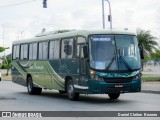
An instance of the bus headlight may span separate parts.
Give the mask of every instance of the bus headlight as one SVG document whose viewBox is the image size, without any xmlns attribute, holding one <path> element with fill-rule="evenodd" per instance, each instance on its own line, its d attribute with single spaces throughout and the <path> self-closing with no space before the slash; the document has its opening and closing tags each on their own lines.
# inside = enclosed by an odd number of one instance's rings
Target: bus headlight
<svg viewBox="0 0 160 120">
<path fill-rule="evenodd" d="M 92 79 L 97 80 L 103 81 L 102 80 L 104 79 L 102 78 L 101 78 L 96 75 L 95 76 L 95 71 L 94 70 L 90 70 L 90 74 Z"/>
<path fill-rule="evenodd" d="M 90 70 L 90 74 L 93 75 L 95 74 L 94 70 Z"/>
<path fill-rule="evenodd" d="M 133 77 L 133 80 L 136 80 L 140 78 L 140 75 L 137 75 Z"/>
<path fill-rule="evenodd" d="M 140 79 L 141 75 L 141 70 L 140 72 L 139 70 L 135 72 L 138 73 L 133 77 L 133 81 L 134 80 Z"/>
<path fill-rule="evenodd" d="M 95 74 L 94 70 L 90 70 L 90 72 L 91 78 L 95 78 Z"/>
</svg>

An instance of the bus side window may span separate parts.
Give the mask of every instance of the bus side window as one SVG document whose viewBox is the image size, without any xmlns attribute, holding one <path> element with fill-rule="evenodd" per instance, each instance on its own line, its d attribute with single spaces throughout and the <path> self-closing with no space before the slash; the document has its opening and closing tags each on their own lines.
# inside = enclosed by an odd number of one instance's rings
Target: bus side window
<svg viewBox="0 0 160 120">
<path fill-rule="evenodd" d="M 70 39 L 62 39 L 61 46 L 61 58 L 72 58 L 73 56 L 73 38 L 68 38 Z"/>
<path fill-rule="evenodd" d="M 54 49 L 55 45 L 54 42 L 56 41 L 50 41 L 49 48 L 49 59 L 54 59 Z"/>
<path fill-rule="evenodd" d="M 56 42 L 55 40 L 54 51 L 54 59 L 58 59 L 59 58 L 60 48 L 60 41 L 58 39 Z"/>
<path fill-rule="evenodd" d="M 33 47 L 32 51 L 33 49 L 32 56 L 33 54 L 32 58 L 33 60 L 37 59 L 37 43 L 33 43 Z"/>
<path fill-rule="evenodd" d="M 77 38 L 77 45 L 76 48 L 78 49 L 76 50 L 76 57 L 78 57 L 79 58 L 80 57 L 80 58 L 84 58 L 83 51 L 82 51 L 83 49 L 79 48 L 82 47 L 82 44 L 85 44 L 86 43 L 86 40 L 85 37 L 79 37 Z M 81 52 L 80 52 L 80 49 L 81 49 Z M 80 55 L 80 53 L 82 54 Z M 81 46 L 80 46 L 81 45 Z"/>
<path fill-rule="evenodd" d="M 37 58 L 37 43 L 31 43 L 29 46 L 29 59 L 32 60 L 38 59 Z"/>
<path fill-rule="evenodd" d="M 39 53 L 38 58 L 43 60 L 47 59 L 48 55 L 48 42 L 40 42 L 39 45 Z"/>
<path fill-rule="evenodd" d="M 19 59 L 19 45 L 15 45 L 14 47 L 13 45 L 13 59 L 12 57 L 13 60 L 18 59 Z"/>
<path fill-rule="evenodd" d="M 29 44 L 29 60 L 32 60 L 33 56 L 33 44 Z"/>
<path fill-rule="evenodd" d="M 54 41 L 50 41 L 49 48 L 49 59 L 58 59 L 59 57 L 59 47 L 60 45 L 58 40 Z"/>
<path fill-rule="evenodd" d="M 42 51 L 43 48 L 42 45 L 44 44 L 40 43 L 39 44 L 39 48 L 38 52 L 39 50 L 38 59 L 42 59 L 43 54 L 42 56 L 43 53 L 43 49 Z"/>
<path fill-rule="evenodd" d="M 22 44 L 21 47 L 20 51 L 21 50 L 20 54 L 21 53 L 20 59 L 22 59 L 20 60 L 28 59 L 28 44 Z"/>
</svg>

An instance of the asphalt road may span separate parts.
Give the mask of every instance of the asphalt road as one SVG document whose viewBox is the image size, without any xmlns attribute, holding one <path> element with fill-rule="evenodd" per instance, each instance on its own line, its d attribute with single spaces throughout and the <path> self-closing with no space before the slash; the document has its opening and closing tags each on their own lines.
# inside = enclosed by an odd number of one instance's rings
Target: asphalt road
<svg viewBox="0 0 160 120">
<path fill-rule="evenodd" d="M 160 104 L 159 99 L 160 101 L 160 96 L 159 94 L 139 93 L 126 94 L 122 94 L 118 100 L 110 100 L 108 96 L 106 95 L 92 95 L 84 96 L 86 95 L 81 95 L 79 101 L 72 101 L 68 100 L 67 95 L 61 95 L 56 91 L 43 90 L 42 95 L 36 95 L 36 96 L 27 94 L 27 90 L 26 87 L 21 86 L 11 82 L 12 81 L 1 81 L 0 84 L 0 111 L 160 111 Z M 125 118 L 125 117 L 120 118 L 118 117 L 108 118 L 100 117 L 102 118 L 97 117 L 89 118 L 89 119 L 96 120 L 107 120 L 105 119 L 114 120 L 159 120 L 159 118 L 155 117 L 145 117 L 141 118 L 137 117 L 130 117 Z M 59 118 L 54 118 L 54 120 L 78 120 L 76 119 L 83 120 L 88 120 L 87 116 L 82 118 L 80 117 L 66 117 L 68 118 L 61 117 L 57 117 Z M 26 120 L 53 120 L 53 118 L 39 118 L 35 119 L 29 118 Z M 14 120 L 23 119 L 21 118 L 11 118 Z M 6 120 L 6 118 L 0 118 L 0 120 Z"/>
<path fill-rule="evenodd" d="M 92 95 L 84 96 L 86 95 L 81 95 L 79 101 L 72 101 L 68 100 L 67 95 L 61 95 L 56 91 L 43 90 L 42 95 L 28 95 L 26 87 L 21 86 L 11 82 L 12 81 L 1 81 L 0 84 L 0 111 L 160 111 L 160 104 L 159 99 L 160 101 L 160 96 L 159 94 L 139 93 L 134 93 L 122 94 L 118 100 L 110 100 L 108 96 L 109 95 Z"/>
</svg>

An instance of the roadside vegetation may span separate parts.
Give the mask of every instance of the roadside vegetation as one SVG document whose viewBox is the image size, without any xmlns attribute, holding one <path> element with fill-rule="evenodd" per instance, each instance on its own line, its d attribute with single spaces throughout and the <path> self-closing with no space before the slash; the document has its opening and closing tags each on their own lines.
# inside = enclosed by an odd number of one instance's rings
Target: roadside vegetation
<svg viewBox="0 0 160 120">
<path fill-rule="evenodd" d="M 148 77 L 142 76 L 142 81 L 145 82 L 156 82 L 154 81 L 160 82 L 160 76 L 152 76 Z"/>
<path fill-rule="evenodd" d="M 1 65 L 0 63 L 0 69 L 6 69 L 7 70 L 6 75 L 7 77 L 8 75 L 8 73 L 11 68 L 11 54 L 10 54 L 6 56 L 4 56 L 1 58 L 3 61 Z M 4 52 L 7 48 L 8 50 L 9 48 L 0 47 L 0 52 Z"/>
<path fill-rule="evenodd" d="M 137 28 L 137 36 L 139 44 L 143 46 L 142 47 L 144 51 L 144 60 L 142 60 L 142 71 L 144 67 L 145 64 L 146 66 L 147 62 L 152 60 L 153 62 L 154 60 L 154 65 L 155 65 L 159 63 L 160 65 L 160 48 L 157 41 L 156 42 L 157 38 L 150 34 L 152 33 L 150 31 L 146 31 L 139 28 L 138 30 Z"/>
</svg>

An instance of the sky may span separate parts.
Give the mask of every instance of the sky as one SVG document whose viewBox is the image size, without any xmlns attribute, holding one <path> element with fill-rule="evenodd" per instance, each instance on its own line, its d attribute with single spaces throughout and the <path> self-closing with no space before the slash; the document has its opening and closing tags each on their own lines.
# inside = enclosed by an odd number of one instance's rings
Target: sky
<svg viewBox="0 0 160 120">
<path fill-rule="evenodd" d="M 42 5 L 43 0 L 0 0 L 0 46 L 3 46 L 3 42 L 5 47 L 11 47 L 12 41 L 17 40 L 22 40 L 33 37 L 41 32 L 44 27 L 48 31 L 52 31 L 62 29 L 102 29 L 102 0 L 47 0 L 47 8 L 43 8 L 43 3 Z M 150 30 L 152 35 L 158 38 L 158 42 L 160 43 L 160 0 L 110 0 L 111 6 L 113 26 L 114 29 L 123 29 L 127 28 L 131 31 L 136 32 L 136 28 L 140 28 L 144 30 Z M 106 29 L 109 29 L 110 25 L 107 20 L 107 16 L 109 13 L 108 2 L 105 0 Z M 5 50 L 5 54 L 11 53 L 11 49 Z M 25 3 L 20 5 L 12 6 L 20 3 Z M 0 53 L 1 57 L 4 53 Z M 5 6 L 9 6 L 11 7 L 3 7 Z M 3 35 L 3 30 L 4 32 L 4 38 Z M 30 2 L 26 3 L 25 2 Z"/>
</svg>

